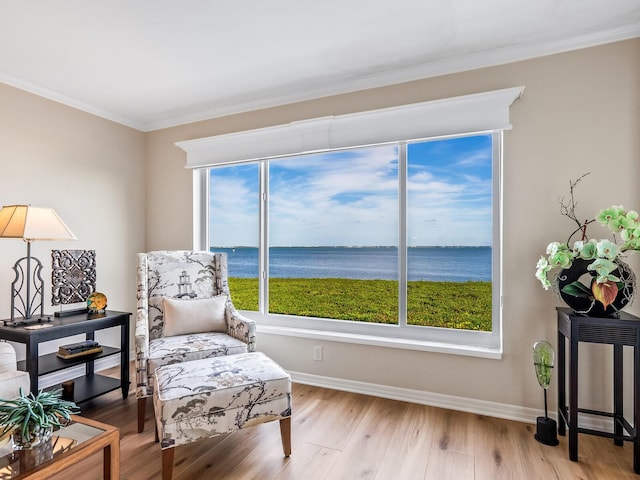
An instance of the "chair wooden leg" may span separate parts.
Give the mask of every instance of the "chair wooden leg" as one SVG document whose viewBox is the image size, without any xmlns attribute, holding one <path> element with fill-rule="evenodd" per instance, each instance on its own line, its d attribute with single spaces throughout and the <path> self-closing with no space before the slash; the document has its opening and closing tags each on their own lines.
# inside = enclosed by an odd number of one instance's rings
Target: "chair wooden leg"
<svg viewBox="0 0 640 480">
<path fill-rule="evenodd" d="M 287 417 L 280 420 L 280 429 L 283 449 L 285 458 L 291 456 L 291 417 Z"/>
<path fill-rule="evenodd" d="M 175 448 L 168 448 L 162 450 L 162 480 L 172 480 L 172 474 L 174 458 L 174 452 Z"/>
<path fill-rule="evenodd" d="M 138 433 L 142 433 L 144 430 L 145 424 L 146 402 L 146 397 L 142 397 L 137 399 L 138 426 Z"/>
</svg>

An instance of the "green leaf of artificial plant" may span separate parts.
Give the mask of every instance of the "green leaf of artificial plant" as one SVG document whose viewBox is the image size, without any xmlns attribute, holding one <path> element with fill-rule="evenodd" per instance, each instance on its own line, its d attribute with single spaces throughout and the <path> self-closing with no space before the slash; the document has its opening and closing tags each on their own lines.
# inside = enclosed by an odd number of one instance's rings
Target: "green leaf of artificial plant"
<svg viewBox="0 0 640 480">
<path fill-rule="evenodd" d="M 592 291 L 579 281 L 575 281 L 571 283 L 566 285 L 562 288 L 562 292 L 566 293 L 573 296 L 583 298 L 593 298 L 593 294 Z"/>
</svg>

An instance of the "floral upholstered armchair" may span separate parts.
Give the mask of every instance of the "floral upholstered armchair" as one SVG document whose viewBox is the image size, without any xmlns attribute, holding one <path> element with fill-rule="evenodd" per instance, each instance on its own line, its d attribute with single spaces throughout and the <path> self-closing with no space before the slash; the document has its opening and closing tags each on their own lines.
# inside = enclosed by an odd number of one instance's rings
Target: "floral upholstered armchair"
<svg viewBox="0 0 640 480">
<path fill-rule="evenodd" d="M 135 336 L 136 360 L 136 393 L 138 408 L 138 432 L 144 431 L 146 398 L 153 395 L 154 370 L 160 366 L 212 357 L 250 352 L 255 350 L 255 322 L 240 315 L 233 305 L 228 287 L 226 254 L 201 251 L 156 251 L 137 254 L 137 306 Z"/>
</svg>

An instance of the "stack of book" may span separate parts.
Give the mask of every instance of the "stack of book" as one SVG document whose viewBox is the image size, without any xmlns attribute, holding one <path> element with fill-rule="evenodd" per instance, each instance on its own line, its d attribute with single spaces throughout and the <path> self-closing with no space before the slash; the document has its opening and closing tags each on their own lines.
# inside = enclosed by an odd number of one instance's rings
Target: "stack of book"
<svg viewBox="0 0 640 480">
<path fill-rule="evenodd" d="M 92 340 L 84 341 L 66 345 L 59 346 L 57 356 L 63 359 L 68 359 L 102 352 L 102 348 L 100 344 Z"/>
</svg>

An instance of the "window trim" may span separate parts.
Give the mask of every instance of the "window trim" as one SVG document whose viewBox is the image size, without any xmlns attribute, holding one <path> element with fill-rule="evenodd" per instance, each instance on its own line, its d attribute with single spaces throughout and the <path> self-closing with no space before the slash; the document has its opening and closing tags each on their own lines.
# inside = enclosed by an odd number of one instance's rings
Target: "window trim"
<svg viewBox="0 0 640 480">
<path fill-rule="evenodd" d="M 260 179 L 259 205 L 260 239 L 259 260 L 259 311 L 243 311 L 244 315 L 256 321 L 259 331 L 275 334 L 392 347 L 496 358 L 500 358 L 502 350 L 501 305 L 501 268 L 502 220 L 501 215 L 502 181 L 502 130 L 478 133 L 491 133 L 493 158 L 492 173 L 493 226 L 492 239 L 492 331 L 488 332 L 409 325 L 407 321 L 407 283 L 399 280 L 407 277 L 407 184 L 407 142 L 399 143 L 398 168 L 399 186 L 398 199 L 399 217 L 398 221 L 399 287 L 398 323 L 394 325 L 268 313 L 268 247 L 268 182 L 268 159 L 252 163 L 258 163 Z M 207 192 L 205 205 L 200 207 L 204 213 L 208 204 L 209 169 L 194 169 L 194 185 L 198 185 L 201 192 Z M 208 227 L 209 217 L 207 210 L 201 224 Z M 447 136 L 447 138 L 466 137 L 474 134 Z M 208 237 L 209 228 L 201 227 Z M 210 244 L 207 239 L 203 245 Z M 203 178 L 206 185 L 202 185 Z"/>
<path fill-rule="evenodd" d="M 175 145 L 187 152 L 186 168 L 197 168 L 339 149 L 457 135 L 496 130 L 510 130 L 509 107 L 523 94 L 524 86 L 504 89 L 362 112 L 297 121 L 286 124 L 219 135 L 198 139 L 176 142 Z"/>
<path fill-rule="evenodd" d="M 193 168 L 194 202 L 194 248 L 208 250 L 208 168 L 200 167 L 260 161 L 261 190 L 260 215 L 261 244 L 267 246 L 268 232 L 266 193 L 268 175 L 265 160 L 275 157 L 393 142 L 401 144 L 420 138 L 452 137 L 487 132 L 493 132 L 493 224 L 492 332 L 484 332 L 406 325 L 406 292 L 400 291 L 399 325 L 365 324 L 358 322 L 267 314 L 256 312 L 242 312 L 258 322 L 258 330 L 267 333 L 405 348 L 497 358 L 502 355 L 502 283 L 501 279 L 502 213 L 502 146 L 503 130 L 509 129 L 509 106 L 523 94 L 524 86 L 497 91 L 335 117 L 322 118 L 248 131 L 175 143 L 187 152 L 187 168 Z M 406 233 L 406 163 L 399 167 L 400 182 L 399 228 Z M 406 272 L 406 237 L 404 233 L 399 235 L 400 267 Z M 266 279 L 261 275 L 260 308 L 264 313 L 268 294 Z M 261 248 L 260 271 L 268 271 L 267 249 Z M 263 147 L 259 156 L 251 155 L 256 150 L 246 151 L 246 144 L 252 149 Z M 433 131 L 439 132 L 444 128 L 445 124 L 446 134 L 433 135 Z"/>
<path fill-rule="evenodd" d="M 250 314 L 256 312 L 242 312 L 245 316 L 257 322 L 257 331 L 261 333 L 319 340 L 393 348 L 433 352 L 493 359 L 502 359 L 502 348 L 497 348 L 471 343 L 448 343 L 443 341 L 433 340 L 408 339 L 399 337 L 383 337 L 376 335 L 361 334 L 337 332 L 328 330 L 323 330 L 267 325 L 260 323 L 260 318 Z"/>
</svg>

